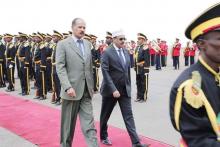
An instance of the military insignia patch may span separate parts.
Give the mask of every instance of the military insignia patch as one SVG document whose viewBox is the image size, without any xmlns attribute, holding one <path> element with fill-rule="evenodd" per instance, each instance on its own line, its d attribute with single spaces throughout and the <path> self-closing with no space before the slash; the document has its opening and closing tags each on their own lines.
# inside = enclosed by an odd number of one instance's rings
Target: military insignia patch
<svg viewBox="0 0 220 147">
<path fill-rule="evenodd" d="M 14 45 L 11 43 L 9 46 L 9 48 L 13 48 Z"/>
<path fill-rule="evenodd" d="M 29 46 L 29 42 L 25 42 L 24 47 L 25 47 Z"/>
<path fill-rule="evenodd" d="M 184 91 L 184 96 L 186 100 L 186 102 L 194 108 L 198 109 L 199 108 L 203 106 L 204 104 L 204 102 L 203 101 L 205 96 L 201 88 L 201 76 L 198 71 L 194 71 L 193 73 L 192 71 L 192 80 L 185 86 Z"/>
<path fill-rule="evenodd" d="M 46 46 L 43 44 L 44 43 L 40 44 L 40 49 L 42 49 Z"/>
</svg>

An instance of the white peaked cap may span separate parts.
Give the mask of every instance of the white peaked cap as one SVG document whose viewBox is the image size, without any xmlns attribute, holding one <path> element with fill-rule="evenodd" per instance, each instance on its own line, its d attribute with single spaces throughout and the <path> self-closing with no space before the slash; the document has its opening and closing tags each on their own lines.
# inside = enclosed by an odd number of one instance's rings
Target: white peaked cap
<svg viewBox="0 0 220 147">
<path fill-rule="evenodd" d="M 112 36 L 113 38 L 116 37 L 124 35 L 123 36 L 125 35 L 123 31 L 124 30 L 120 30 L 112 32 Z"/>
</svg>

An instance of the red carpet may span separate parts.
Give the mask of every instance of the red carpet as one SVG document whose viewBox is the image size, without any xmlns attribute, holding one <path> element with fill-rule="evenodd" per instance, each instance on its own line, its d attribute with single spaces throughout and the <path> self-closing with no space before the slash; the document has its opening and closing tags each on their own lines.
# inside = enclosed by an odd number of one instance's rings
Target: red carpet
<svg viewBox="0 0 220 147">
<path fill-rule="evenodd" d="M 7 129 L 37 145 L 41 147 L 59 147 L 59 138 L 60 132 L 59 134 L 60 124 L 60 111 L 56 109 L 26 100 L 12 96 L 8 95 L 4 93 L 0 93 L 0 126 Z M 113 143 L 113 147 L 127 147 L 132 146 L 128 135 L 126 131 L 121 129 L 109 126 L 109 135 Z M 76 129 L 75 136 L 73 143 L 73 147 L 86 147 L 85 141 L 81 132 L 80 126 L 78 122 Z M 169 147 L 170 145 L 145 137 L 141 137 L 143 143 L 151 143 L 151 147 Z M 96 128 L 99 128 L 97 122 L 96 124 Z M 102 144 L 101 147 L 105 147 Z"/>
</svg>

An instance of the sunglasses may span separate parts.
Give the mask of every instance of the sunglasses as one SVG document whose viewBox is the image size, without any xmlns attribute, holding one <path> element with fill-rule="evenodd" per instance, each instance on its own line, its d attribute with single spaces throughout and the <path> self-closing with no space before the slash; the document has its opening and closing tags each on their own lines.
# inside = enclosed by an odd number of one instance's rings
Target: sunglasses
<svg viewBox="0 0 220 147">
<path fill-rule="evenodd" d="M 125 38 L 119 38 L 120 41 L 125 41 L 127 39 Z"/>
</svg>

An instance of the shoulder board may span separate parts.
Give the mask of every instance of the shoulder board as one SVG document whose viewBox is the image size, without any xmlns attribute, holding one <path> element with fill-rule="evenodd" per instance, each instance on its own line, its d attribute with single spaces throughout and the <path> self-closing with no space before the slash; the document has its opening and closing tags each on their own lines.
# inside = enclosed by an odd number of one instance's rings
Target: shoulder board
<svg viewBox="0 0 220 147">
<path fill-rule="evenodd" d="M 32 48 L 35 44 L 34 42 L 31 42 L 31 43 Z"/>
<path fill-rule="evenodd" d="M 24 47 L 28 47 L 30 45 L 29 42 L 25 42 L 24 45 Z"/>
<path fill-rule="evenodd" d="M 46 46 L 45 45 L 43 42 L 42 44 L 40 44 L 39 48 L 42 49 Z"/>
<path fill-rule="evenodd" d="M 55 45 L 56 44 L 52 43 L 49 45 L 49 48 L 53 48 Z"/>
<path fill-rule="evenodd" d="M 14 46 L 13 42 L 12 44 L 11 42 L 9 45 L 9 48 L 13 48 Z"/>
<path fill-rule="evenodd" d="M 19 46 L 19 42 L 16 42 L 15 45 L 16 47 Z"/>
<path fill-rule="evenodd" d="M 48 47 L 50 45 L 48 44 L 50 43 L 46 42 L 44 43 L 45 47 Z"/>
<path fill-rule="evenodd" d="M 186 102 L 194 108 L 198 109 L 198 108 L 202 107 L 204 102 L 203 103 L 204 98 L 205 100 L 206 98 L 201 88 L 201 84 L 202 80 L 200 73 L 197 71 L 193 71 L 192 74 L 192 79 L 188 82 L 184 88 L 184 96 L 186 100 Z"/>
</svg>

